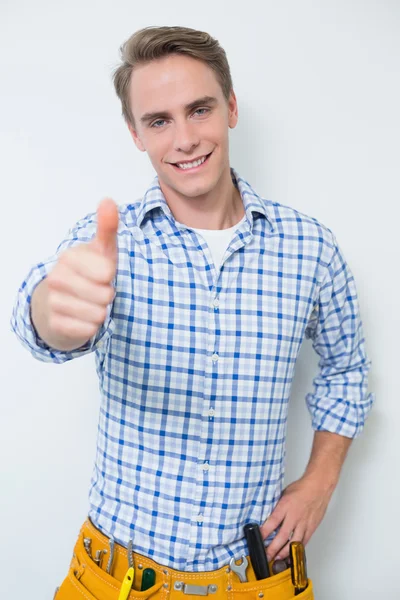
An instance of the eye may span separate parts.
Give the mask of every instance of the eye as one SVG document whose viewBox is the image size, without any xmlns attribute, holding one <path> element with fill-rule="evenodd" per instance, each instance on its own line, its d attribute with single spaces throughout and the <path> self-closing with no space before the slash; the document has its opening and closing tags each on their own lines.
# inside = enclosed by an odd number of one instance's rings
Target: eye
<svg viewBox="0 0 400 600">
<path fill-rule="evenodd" d="M 158 128 L 160 128 L 156 125 L 159 123 L 164 123 L 165 121 L 164 119 L 160 119 L 156 121 L 151 124 L 151 127 Z"/>
<path fill-rule="evenodd" d="M 196 110 L 195 113 L 199 113 L 199 111 L 204 111 L 209 112 L 210 109 L 206 108 L 200 108 Z M 204 112 L 203 114 L 205 114 Z"/>
</svg>

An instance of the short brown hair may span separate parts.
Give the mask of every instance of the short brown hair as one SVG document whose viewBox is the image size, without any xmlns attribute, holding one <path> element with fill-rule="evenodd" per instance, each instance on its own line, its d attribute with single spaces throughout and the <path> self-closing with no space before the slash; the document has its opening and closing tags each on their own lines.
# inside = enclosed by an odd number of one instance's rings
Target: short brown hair
<svg viewBox="0 0 400 600">
<path fill-rule="evenodd" d="M 172 54 L 183 54 L 202 61 L 213 69 L 220 84 L 225 98 L 228 100 L 233 87 L 230 70 L 225 51 L 220 45 L 218 41 L 211 37 L 208 33 L 185 27 L 175 26 L 162 26 L 160 27 L 147 27 L 137 31 L 120 47 L 120 51 L 122 62 L 115 70 L 113 74 L 113 81 L 116 93 L 122 103 L 122 114 L 127 124 L 134 126 L 134 120 L 129 101 L 129 86 L 132 72 L 135 67 Z"/>
</svg>

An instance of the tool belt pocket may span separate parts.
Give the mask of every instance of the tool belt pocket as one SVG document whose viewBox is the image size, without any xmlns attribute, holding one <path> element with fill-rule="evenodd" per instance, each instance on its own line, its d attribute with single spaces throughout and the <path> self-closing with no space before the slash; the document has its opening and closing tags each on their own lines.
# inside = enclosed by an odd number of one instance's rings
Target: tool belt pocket
<svg viewBox="0 0 400 600">
<path fill-rule="evenodd" d="M 95 600 L 104 596 L 104 593 L 115 593 L 119 591 L 121 583 L 99 566 L 96 563 L 87 553 L 84 547 L 83 539 L 84 537 L 82 531 L 78 537 L 74 550 L 74 554 L 70 566 L 70 575 L 73 579 L 74 587 L 81 590 L 83 596 L 85 591 L 91 600 Z M 146 600 L 159 593 L 164 581 L 159 581 L 144 591 L 137 590 L 133 586 L 130 592 L 129 600 Z"/>
<path fill-rule="evenodd" d="M 74 598 L 78 598 L 82 597 L 88 600 L 99 600 L 99 597 L 93 595 L 89 587 L 87 587 L 82 583 L 81 578 L 78 577 L 78 573 L 76 569 L 71 568 L 69 572 L 68 577 L 71 588 L 71 592 L 74 594 L 68 597 Z"/>
<path fill-rule="evenodd" d="M 314 600 L 312 581 L 308 579 L 308 586 L 304 591 L 295 596 L 290 574 L 290 569 L 283 572 L 264 579 L 245 582 L 236 582 L 229 587 L 227 592 L 228 600 L 288 600 L 294 598 L 297 600 Z"/>
</svg>

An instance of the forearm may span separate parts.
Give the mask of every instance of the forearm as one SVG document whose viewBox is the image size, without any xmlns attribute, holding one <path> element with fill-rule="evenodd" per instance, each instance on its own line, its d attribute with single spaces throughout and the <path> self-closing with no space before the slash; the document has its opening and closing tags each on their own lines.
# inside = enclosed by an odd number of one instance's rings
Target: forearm
<svg viewBox="0 0 400 600">
<path fill-rule="evenodd" d="M 312 449 L 309 461 L 306 469 L 303 478 L 312 481 L 321 486 L 328 492 L 332 493 L 336 486 L 338 481 L 341 469 L 353 439 L 347 437 L 326 431 L 315 431 Z"/>
</svg>

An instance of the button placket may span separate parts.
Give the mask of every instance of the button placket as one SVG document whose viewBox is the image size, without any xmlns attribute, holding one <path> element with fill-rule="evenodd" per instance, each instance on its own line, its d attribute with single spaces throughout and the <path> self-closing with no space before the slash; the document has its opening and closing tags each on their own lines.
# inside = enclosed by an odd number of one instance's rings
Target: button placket
<svg viewBox="0 0 400 600">
<path fill-rule="evenodd" d="M 204 369 L 203 406 L 198 451 L 198 461 L 196 469 L 196 481 L 194 493 L 194 500 L 191 524 L 191 543 L 188 552 L 188 562 L 194 558 L 198 539 L 197 529 L 203 526 L 203 523 L 206 519 L 204 513 L 206 509 L 202 503 L 205 497 L 204 486 L 204 481 L 208 474 L 209 465 L 207 457 L 208 422 L 209 418 L 207 410 L 211 403 L 211 396 L 213 363 L 210 359 L 211 354 L 215 346 L 215 334 L 214 307 L 211 307 L 211 301 L 209 311 L 209 316 L 208 339 L 206 345 L 207 353 L 205 358 Z M 206 501 L 208 504 L 208 497 Z"/>
</svg>

